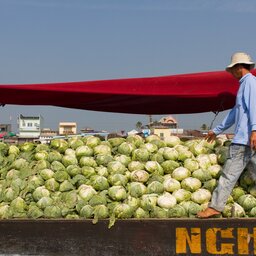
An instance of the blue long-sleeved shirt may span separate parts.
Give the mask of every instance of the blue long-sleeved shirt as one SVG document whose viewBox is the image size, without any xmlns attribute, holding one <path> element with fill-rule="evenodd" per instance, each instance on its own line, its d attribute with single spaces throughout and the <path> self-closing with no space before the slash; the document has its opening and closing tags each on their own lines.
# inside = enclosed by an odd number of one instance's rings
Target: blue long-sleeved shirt
<svg viewBox="0 0 256 256">
<path fill-rule="evenodd" d="M 220 125 L 216 126 L 212 131 L 217 135 L 229 128 L 233 125 L 235 125 L 234 138 L 231 142 L 246 145 L 250 145 L 250 136 L 252 131 L 256 129 L 256 77 L 249 73 L 248 73 L 239 80 L 240 86 L 237 94 L 235 107 L 234 106 L 224 119 Z"/>
</svg>

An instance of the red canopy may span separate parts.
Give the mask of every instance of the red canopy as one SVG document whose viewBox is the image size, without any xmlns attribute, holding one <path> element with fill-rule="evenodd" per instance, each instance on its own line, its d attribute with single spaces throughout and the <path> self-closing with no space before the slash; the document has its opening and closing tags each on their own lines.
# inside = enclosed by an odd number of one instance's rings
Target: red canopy
<svg viewBox="0 0 256 256">
<path fill-rule="evenodd" d="M 234 105 L 236 93 L 238 88 L 238 82 L 228 73 L 224 71 L 218 71 L 216 72 L 209 72 L 146 78 L 139 78 L 76 82 L 37 84 L 17 85 L 0 85 L 0 104 L 6 104 L 29 105 L 48 105 L 71 108 L 110 112 L 142 114 L 170 114 L 193 113 L 222 111 L 230 108 Z M 256 68 L 251 72 L 256 75 Z"/>
</svg>

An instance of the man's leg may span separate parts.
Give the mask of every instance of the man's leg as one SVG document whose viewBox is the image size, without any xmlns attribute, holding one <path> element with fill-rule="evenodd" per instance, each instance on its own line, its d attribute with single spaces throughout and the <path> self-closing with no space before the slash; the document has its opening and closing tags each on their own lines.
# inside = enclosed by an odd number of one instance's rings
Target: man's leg
<svg viewBox="0 0 256 256">
<path fill-rule="evenodd" d="M 220 213 L 224 208 L 228 198 L 232 191 L 236 183 L 244 169 L 250 159 L 251 151 L 249 147 L 243 145 L 231 144 L 229 150 L 229 155 L 227 160 L 224 166 L 216 188 L 215 189 L 212 194 L 211 202 L 209 204 L 208 208 L 204 211 L 198 213 L 198 217 L 207 218 L 215 215 Z"/>
<path fill-rule="evenodd" d="M 250 160 L 246 167 L 246 168 L 248 171 L 250 176 L 254 183 L 256 183 L 256 163 L 253 163 L 253 160 Z"/>
</svg>

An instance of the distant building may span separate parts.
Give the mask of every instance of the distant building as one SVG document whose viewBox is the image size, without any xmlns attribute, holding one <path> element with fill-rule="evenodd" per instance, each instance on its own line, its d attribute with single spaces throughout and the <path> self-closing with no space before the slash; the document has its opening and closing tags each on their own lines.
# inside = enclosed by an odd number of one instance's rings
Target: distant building
<svg viewBox="0 0 256 256">
<path fill-rule="evenodd" d="M 58 132 L 56 131 L 51 130 L 53 129 L 47 128 L 43 128 L 41 131 L 41 132 L 40 136 L 44 136 L 49 137 L 58 135 Z"/>
<path fill-rule="evenodd" d="M 84 128 L 83 127 L 80 131 L 82 132 L 80 133 L 89 133 L 94 132 L 96 131 L 92 128 L 88 127 Z"/>
<path fill-rule="evenodd" d="M 173 129 L 165 127 L 160 127 L 162 128 L 153 128 L 153 134 L 157 135 L 163 140 L 167 139 L 169 137 L 174 135 L 175 136 L 179 136 L 183 134 L 184 132 L 184 130 L 182 129 Z"/>
<path fill-rule="evenodd" d="M 45 137 L 52 137 L 58 135 L 58 132 L 50 129 L 51 128 L 43 128 L 41 131 L 41 132 L 40 136 Z"/>
<path fill-rule="evenodd" d="M 58 135 L 58 132 L 56 131 L 54 131 L 49 128 L 45 128 L 41 130 L 41 133 L 39 139 L 36 141 L 43 143 L 49 143 L 54 137 Z"/>
<path fill-rule="evenodd" d="M 74 122 L 60 122 L 59 125 L 59 135 L 73 135 L 77 134 L 77 124 Z"/>
<path fill-rule="evenodd" d="M 176 120 L 171 116 L 165 116 L 167 117 L 162 117 L 159 121 L 155 121 L 149 124 L 148 126 L 150 129 L 152 134 L 158 135 L 162 140 L 166 139 L 171 136 L 175 135 L 178 136 L 182 134 L 183 134 L 184 130 L 179 128 L 178 129 L 178 124 Z"/>
<path fill-rule="evenodd" d="M 81 128 L 81 133 L 80 135 L 84 137 L 85 136 L 97 136 L 101 138 L 104 138 L 106 141 L 107 139 L 110 134 L 109 132 L 103 130 L 101 131 L 95 131 L 94 129 L 87 127 L 82 129 Z M 115 135 L 114 137 L 116 137 Z"/>
<path fill-rule="evenodd" d="M 161 118 L 157 124 L 155 125 L 159 124 L 158 125 L 170 128 L 175 128 L 173 129 L 177 128 L 178 123 L 177 122 L 172 116 L 169 116 Z"/>
<path fill-rule="evenodd" d="M 15 134 L 11 132 L 11 124 L 0 124 L 0 139 L 8 138 L 11 137 L 15 136 Z"/>
<path fill-rule="evenodd" d="M 0 133 L 7 132 L 5 133 L 11 132 L 11 124 L 0 124 Z"/>
<path fill-rule="evenodd" d="M 20 114 L 17 121 L 18 125 L 18 137 L 22 139 L 22 138 L 27 139 L 25 138 L 31 139 L 35 138 L 39 138 L 43 124 L 43 118 L 41 115 L 37 116 L 24 116 Z"/>
</svg>

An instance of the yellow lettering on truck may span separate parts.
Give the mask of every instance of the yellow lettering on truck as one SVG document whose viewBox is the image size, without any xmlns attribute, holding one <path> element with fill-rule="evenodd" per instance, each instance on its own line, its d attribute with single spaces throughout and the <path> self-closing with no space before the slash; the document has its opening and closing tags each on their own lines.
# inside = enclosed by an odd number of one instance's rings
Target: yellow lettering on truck
<svg viewBox="0 0 256 256">
<path fill-rule="evenodd" d="M 250 235 L 247 228 L 238 228 L 237 231 L 237 246 L 238 254 L 241 255 L 248 255 L 249 253 L 249 249 Z"/>
<path fill-rule="evenodd" d="M 217 235 L 220 235 L 220 238 L 234 238 L 233 233 L 233 228 L 228 228 L 224 230 L 223 230 L 220 228 L 211 228 L 206 231 L 206 244 L 207 252 L 208 252 L 212 254 L 234 254 L 234 244 L 232 243 L 220 243 L 220 246 L 218 246 L 217 241 Z M 220 249 L 217 248 L 220 247 Z"/>
<path fill-rule="evenodd" d="M 190 255 L 197 254 L 201 254 L 205 252 L 209 254 L 216 255 L 252 255 L 256 255 L 256 228 L 253 228 L 253 232 L 250 233 L 249 229 L 244 227 L 240 227 L 236 228 L 228 228 L 224 229 L 220 228 L 210 228 L 202 231 L 201 228 L 176 228 L 176 254 L 185 254 L 190 253 Z M 253 253 L 250 249 L 250 245 L 253 246 Z M 205 243 L 201 244 L 203 240 Z"/>
<path fill-rule="evenodd" d="M 201 232 L 200 228 L 191 228 L 191 234 L 190 236 L 186 228 L 176 228 L 176 253 L 187 253 L 187 246 L 188 244 L 191 254 L 197 254 L 201 253 Z"/>
</svg>

